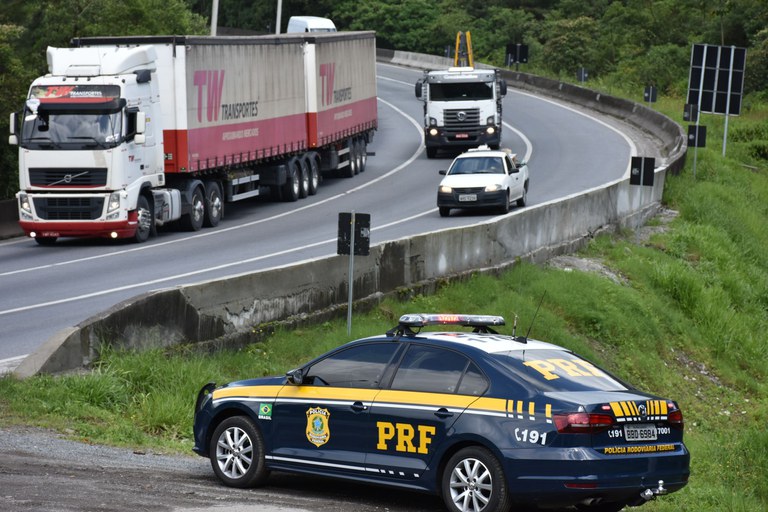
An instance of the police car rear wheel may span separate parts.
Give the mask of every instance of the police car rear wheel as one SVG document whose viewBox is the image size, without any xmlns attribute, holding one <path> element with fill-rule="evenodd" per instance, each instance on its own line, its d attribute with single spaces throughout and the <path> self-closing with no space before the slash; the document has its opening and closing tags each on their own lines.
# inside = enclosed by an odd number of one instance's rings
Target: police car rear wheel
<svg viewBox="0 0 768 512">
<path fill-rule="evenodd" d="M 242 416 L 235 416 L 224 420 L 216 429 L 212 437 L 209 449 L 209 455 L 214 472 L 222 482 L 231 487 L 244 488 L 253 487 L 264 483 L 269 475 L 265 462 L 263 437 L 258 429 L 249 418 Z"/>
<path fill-rule="evenodd" d="M 456 512 L 505 512 L 509 510 L 511 505 L 506 482 L 501 465 L 491 452 L 481 447 L 469 447 L 461 450 L 449 459 L 442 477 L 442 496 L 449 510 Z"/>
</svg>

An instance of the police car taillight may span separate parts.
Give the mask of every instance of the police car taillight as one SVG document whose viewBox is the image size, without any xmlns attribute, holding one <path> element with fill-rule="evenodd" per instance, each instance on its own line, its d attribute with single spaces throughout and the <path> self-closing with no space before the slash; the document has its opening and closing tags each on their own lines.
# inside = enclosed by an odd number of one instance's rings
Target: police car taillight
<svg viewBox="0 0 768 512">
<path fill-rule="evenodd" d="M 613 417 L 609 415 L 581 412 L 576 413 L 557 414 L 553 416 L 554 423 L 559 433 L 566 434 L 595 434 L 609 429 L 613 424 Z"/>
<path fill-rule="evenodd" d="M 668 407 L 671 409 L 667 416 L 667 421 L 671 427 L 682 430 L 684 429 L 684 422 L 683 415 L 681 410 L 675 407 L 674 403 L 669 402 Z"/>
</svg>

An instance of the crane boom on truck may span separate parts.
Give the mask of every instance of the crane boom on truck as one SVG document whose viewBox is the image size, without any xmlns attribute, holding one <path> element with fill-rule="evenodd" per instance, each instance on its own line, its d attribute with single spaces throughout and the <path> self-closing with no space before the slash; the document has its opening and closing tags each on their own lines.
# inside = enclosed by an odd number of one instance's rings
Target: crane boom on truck
<svg viewBox="0 0 768 512">
<path fill-rule="evenodd" d="M 165 36 L 100 37 L 73 39 L 71 48 L 47 48 L 49 73 L 32 81 L 23 111 L 11 115 L 10 144 L 19 144 L 19 223 L 26 234 L 45 246 L 60 237 L 93 237 L 130 238 L 142 243 L 162 225 L 177 222 L 190 231 L 218 225 L 224 214 L 224 204 L 266 193 L 289 202 L 314 194 L 325 172 L 351 177 L 366 168 L 367 148 L 377 127 L 374 32 L 338 32 L 239 37 Z"/>
<path fill-rule="evenodd" d="M 457 34 L 454 66 L 444 70 L 426 70 L 423 77 L 415 83 L 415 96 L 424 102 L 424 133 L 427 157 L 434 158 L 440 149 L 456 149 L 461 150 L 486 144 L 493 149 L 498 149 L 501 141 L 502 115 L 502 99 L 507 93 L 507 84 L 498 69 L 479 69 L 474 66 L 470 32 Z"/>
</svg>

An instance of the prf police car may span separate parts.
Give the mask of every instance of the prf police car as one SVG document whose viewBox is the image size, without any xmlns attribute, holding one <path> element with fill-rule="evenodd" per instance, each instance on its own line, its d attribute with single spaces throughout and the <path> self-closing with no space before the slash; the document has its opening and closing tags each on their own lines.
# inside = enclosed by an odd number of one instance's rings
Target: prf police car
<svg viewBox="0 0 768 512">
<path fill-rule="evenodd" d="M 565 348 L 519 336 L 499 335 L 493 328 L 505 324 L 499 316 L 410 314 L 401 317 L 398 325 L 384 335 L 349 342 L 282 376 L 245 380 L 217 387 L 211 382 L 198 393 L 194 422 L 195 452 L 210 459 L 214 473 L 228 486 L 247 487 L 264 484 L 271 470 L 322 475 L 440 494 L 450 511 L 475 512 L 506 511 L 517 501 L 542 506 L 577 506 L 580 510 L 617 511 L 627 505 L 635 506 L 685 486 L 689 476 L 689 453 L 683 442 L 683 415 L 676 402 L 634 389 Z M 423 326 L 456 325 L 471 327 L 473 332 L 422 332 Z"/>
</svg>

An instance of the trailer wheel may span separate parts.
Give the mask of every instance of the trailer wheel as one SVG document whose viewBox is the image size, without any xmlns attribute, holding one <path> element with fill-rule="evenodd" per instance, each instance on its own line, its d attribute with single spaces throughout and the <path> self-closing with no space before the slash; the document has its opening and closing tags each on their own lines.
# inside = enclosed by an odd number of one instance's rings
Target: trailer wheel
<svg viewBox="0 0 768 512">
<path fill-rule="evenodd" d="M 287 202 L 294 202 L 298 200 L 300 191 L 299 174 L 298 167 L 294 158 L 287 162 L 287 171 L 286 182 L 282 188 L 281 199 Z"/>
<path fill-rule="evenodd" d="M 366 170 L 367 160 L 367 142 L 365 138 L 361 138 L 359 141 L 360 149 L 360 157 L 361 161 L 360 168 L 360 172 L 364 172 Z"/>
<path fill-rule="evenodd" d="M 353 177 L 359 173 L 359 169 L 358 165 L 359 163 L 358 154 L 358 150 L 355 138 L 350 138 L 348 141 L 348 149 L 349 147 L 348 160 L 349 164 L 348 177 Z"/>
<path fill-rule="evenodd" d="M 182 226 L 189 231 L 198 231 L 203 227 L 205 206 L 205 197 L 201 187 L 197 187 L 192 191 L 191 202 L 191 211 L 182 217 Z"/>
<path fill-rule="evenodd" d="M 215 181 L 209 181 L 205 183 L 205 207 L 204 226 L 209 227 L 216 227 L 223 217 L 224 211 L 224 205 L 219 184 Z"/>
<path fill-rule="evenodd" d="M 354 156 L 356 163 L 356 173 L 362 173 L 364 170 L 364 166 L 363 153 L 364 149 L 363 145 L 363 141 L 359 139 L 355 139 L 354 144 Z"/>
<path fill-rule="evenodd" d="M 152 231 L 153 218 L 150 207 L 149 201 L 145 195 L 141 194 L 138 198 L 137 203 L 137 228 L 133 240 L 137 243 L 142 243 L 147 241 Z"/>
<path fill-rule="evenodd" d="M 296 160 L 296 164 L 298 169 L 299 179 L 299 198 L 305 198 L 309 195 L 310 181 L 309 173 L 306 161 L 302 158 Z"/>
<path fill-rule="evenodd" d="M 315 195 L 317 192 L 319 186 L 320 178 L 319 164 L 314 154 L 309 154 L 306 159 L 307 165 L 309 172 L 309 187 L 308 191 L 309 195 Z"/>
</svg>

